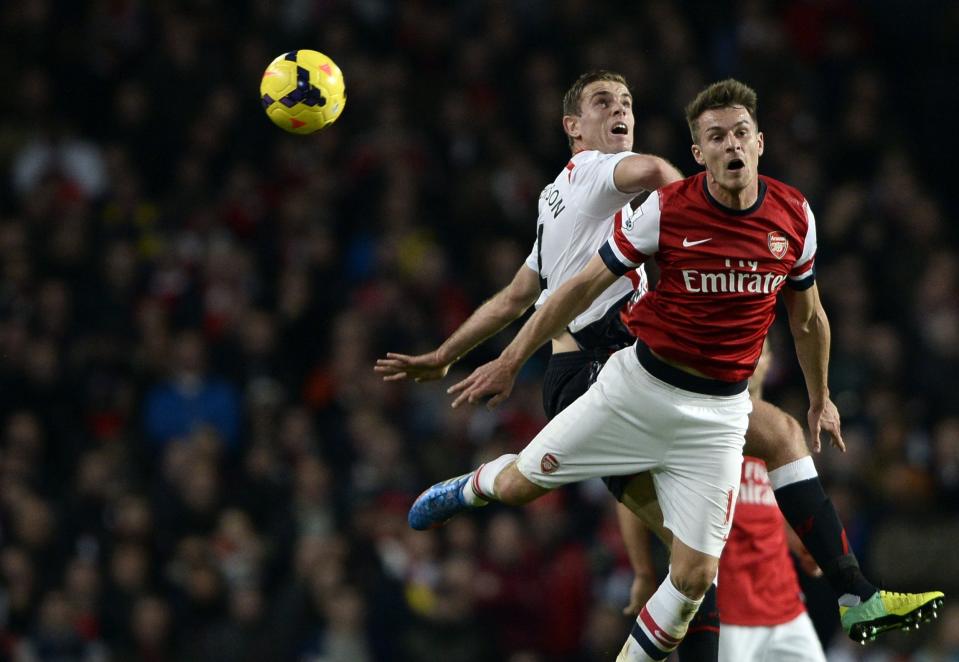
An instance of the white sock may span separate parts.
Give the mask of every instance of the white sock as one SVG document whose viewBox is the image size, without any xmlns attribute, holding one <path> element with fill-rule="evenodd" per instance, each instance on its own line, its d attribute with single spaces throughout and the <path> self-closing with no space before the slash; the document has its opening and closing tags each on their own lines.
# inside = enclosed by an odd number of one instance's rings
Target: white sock
<svg viewBox="0 0 959 662">
<path fill-rule="evenodd" d="M 622 650 L 617 658 L 617 662 L 644 662 L 652 660 L 658 661 L 666 659 L 682 640 L 693 617 L 696 613 L 703 599 L 691 600 L 681 593 L 672 583 L 670 574 L 664 581 L 642 609 Z"/>
<path fill-rule="evenodd" d="M 768 478 L 771 486 L 774 491 L 786 486 L 805 480 L 815 478 L 818 474 L 812 456 L 808 455 L 788 463 L 778 468 L 768 472 Z"/>
<path fill-rule="evenodd" d="M 471 480 L 467 481 L 463 488 L 464 499 L 468 505 L 479 505 L 496 499 L 497 495 L 494 488 L 495 478 L 510 464 L 516 460 L 518 454 L 505 454 L 478 467 L 473 473 Z"/>
</svg>

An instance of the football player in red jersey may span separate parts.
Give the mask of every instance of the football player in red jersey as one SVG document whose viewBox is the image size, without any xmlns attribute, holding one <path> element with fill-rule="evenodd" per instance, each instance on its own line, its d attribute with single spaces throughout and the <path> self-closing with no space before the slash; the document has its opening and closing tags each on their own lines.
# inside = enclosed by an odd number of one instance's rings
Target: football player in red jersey
<svg viewBox="0 0 959 662">
<path fill-rule="evenodd" d="M 815 221 L 800 193 L 755 171 L 764 144 L 755 122 L 755 93 L 737 82 L 726 81 L 705 91 L 692 106 L 702 107 L 690 116 L 695 156 L 708 172 L 660 190 L 617 227 L 614 236 L 584 270 L 559 288 L 501 356 L 450 390 L 461 392 L 454 405 L 492 395 L 491 405 L 507 395 L 519 366 L 545 340 L 556 336 L 619 276 L 655 253 L 663 271 L 660 289 L 640 301 L 629 321 L 640 340 L 633 351 L 615 353 L 594 387 L 542 431 L 515 461 L 492 462 L 472 473 L 437 485 L 425 492 L 410 511 L 410 523 L 417 528 L 440 524 L 455 513 L 492 497 L 508 503 L 525 503 L 556 486 L 595 475 L 629 475 L 652 468 L 667 525 L 673 532 L 672 572 L 644 609 L 623 652 L 624 659 L 662 658 L 678 643 L 713 576 L 729 527 L 739 481 L 742 439 L 751 405 L 744 389 L 771 319 L 777 292 L 787 280 L 792 288 L 785 299 L 811 399 L 810 422 L 815 447 L 822 427 L 841 445 L 838 414 L 828 397 L 824 372 L 828 362 L 828 327 L 817 296 L 812 268 L 815 251 Z M 848 589 L 842 596 L 855 603 L 853 625 L 907 617 L 939 595 L 908 596 L 894 604 L 867 583 L 841 546 L 841 526 L 818 551 L 836 566 L 832 576 Z M 777 490 L 789 487 L 797 510 L 813 511 L 812 524 L 835 518 L 808 457 L 779 469 Z M 806 543 L 815 553 L 818 540 L 806 536 Z"/>
<path fill-rule="evenodd" d="M 732 530 L 721 558 L 718 574 L 718 603 L 720 623 L 720 662 L 761 662 L 766 659 L 824 662 L 825 656 L 817 634 L 803 602 L 796 572 L 790 555 L 786 527 L 771 489 L 765 464 L 757 458 L 744 456 L 740 490 Z M 795 550 L 807 560 L 812 558 L 803 550 Z"/>
</svg>

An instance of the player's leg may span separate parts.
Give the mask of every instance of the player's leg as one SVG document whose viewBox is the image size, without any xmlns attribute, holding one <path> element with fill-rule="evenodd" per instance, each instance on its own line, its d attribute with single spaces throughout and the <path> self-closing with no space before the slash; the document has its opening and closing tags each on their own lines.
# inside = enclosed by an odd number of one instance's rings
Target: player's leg
<svg viewBox="0 0 959 662">
<path fill-rule="evenodd" d="M 592 353 L 583 351 L 558 353 L 551 357 L 544 375 L 543 396 L 544 411 L 550 421 L 582 396 L 595 381 L 604 363 L 596 359 Z M 494 499 L 509 505 L 523 505 L 543 495 L 548 490 L 534 483 L 521 473 L 515 462 L 505 463 L 502 469 L 488 465 L 477 470 L 475 485 L 477 498 L 488 500 Z M 519 456 L 513 455 L 514 460 Z"/>
<path fill-rule="evenodd" d="M 747 394 L 719 397 L 673 390 L 659 401 L 660 408 L 675 414 L 670 423 L 674 438 L 662 468 L 652 473 L 663 514 L 663 525 L 673 533 L 670 573 L 642 610 L 618 659 L 625 661 L 665 659 L 681 642 L 707 591 L 715 579 L 719 558 L 730 529 L 740 482 L 743 438 L 751 406 Z M 651 379 L 646 388 L 654 390 L 662 388 L 663 384 Z"/>
<path fill-rule="evenodd" d="M 544 408 L 549 418 L 553 418 L 588 388 L 598 375 L 603 362 L 595 359 L 585 352 L 572 352 L 552 355 L 544 377 Z M 663 526 L 663 516 L 649 471 L 635 476 L 607 476 L 602 479 L 619 503 L 618 507 L 628 510 L 626 517 L 635 517 L 670 550 L 672 544 L 673 534 Z M 698 611 L 689 625 L 686 635 L 677 649 L 680 662 L 717 662 L 719 652 L 719 617 L 715 582 L 707 590 Z M 621 520 L 624 542 L 629 548 L 631 535 L 625 530 L 630 524 L 628 520 Z"/>
<path fill-rule="evenodd" d="M 663 526 L 663 514 L 658 499 L 654 482 L 652 476 L 648 471 L 637 475 L 606 477 L 603 480 L 611 492 L 621 504 L 627 508 L 669 549 L 672 543 L 672 533 Z"/>
<path fill-rule="evenodd" d="M 824 491 L 806 444 L 802 428 L 796 420 L 775 406 L 762 400 L 755 400 L 746 435 L 745 454 L 752 455 L 765 461 L 771 484 L 781 511 L 818 564 L 838 597 L 852 600 L 867 601 L 877 590 L 861 573 L 856 557 L 849 548 L 845 532 L 832 503 Z"/>
<path fill-rule="evenodd" d="M 604 478 L 604 482 L 616 498 L 638 519 L 663 542 L 668 550 L 672 547 L 673 534 L 663 525 L 663 515 L 656 494 L 652 478 L 648 472 L 637 476 Z M 689 625 L 685 636 L 676 651 L 681 662 L 709 662 L 719 660 L 720 618 L 717 602 L 717 587 L 714 581 L 707 590 L 698 610 Z"/>
<path fill-rule="evenodd" d="M 508 505 L 521 505 L 531 502 L 551 489 L 533 483 L 519 472 L 516 466 L 517 454 L 505 454 L 466 474 L 435 484 L 419 495 L 408 513 L 408 523 L 413 529 L 424 530 L 441 526 L 453 516 L 470 509 L 485 506 L 491 501 L 499 501 Z"/>
<path fill-rule="evenodd" d="M 552 418 L 585 391 L 598 375 L 604 361 L 595 360 L 585 352 L 573 352 L 555 355 L 551 358 L 544 377 L 544 408 L 548 417 Z M 670 550 L 672 544 L 673 534 L 663 526 L 663 516 L 649 471 L 635 476 L 607 476 L 602 479 L 619 503 L 618 507 L 625 508 Z M 707 590 L 698 611 L 689 625 L 686 635 L 676 651 L 681 662 L 716 662 L 718 658 L 719 636 L 719 617 L 715 582 Z M 624 543 L 629 547 L 632 535 L 626 530 L 630 522 L 621 520 Z"/>
<path fill-rule="evenodd" d="M 766 462 L 770 483 L 781 511 L 818 564 L 838 597 L 844 631 L 856 641 L 863 642 L 886 630 L 917 625 L 935 617 L 943 597 L 941 592 L 914 594 L 891 593 L 879 590 L 865 578 L 851 549 L 835 508 L 823 488 L 814 463 L 807 448 L 803 432 L 797 421 L 778 408 L 762 400 L 755 400 L 746 435 L 745 453 L 759 457 Z"/>
<path fill-rule="evenodd" d="M 660 443 L 656 416 L 642 417 L 622 414 L 624 410 L 637 406 L 637 397 L 631 385 L 624 360 L 614 355 L 594 386 L 548 423 L 518 456 L 504 455 L 467 474 L 437 484 L 424 491 L 413 504 L 408 517 L 411 528 L 423 529 L 439 526 L 457 513 L 495 500 L 512 505 L 524 504 L 559 486 L 609 473 L 637 473 L 648 469 L 658 461 L 657 448 Z"/>
<path fill-rule="evenodd" d="M 715 578 L 719 559 L 685 545 L 678 537 L 674 537 L 670 558 L 671 562 L 669 574 L 642 609 L 616 661 L 629 662 L 665 659 L 683 640 L 690 622 L 702 603 L 703 597 Z"/>
<path fill-rule="evenodd" d="M 408 514 L 408 522 L 411 528 L 418 530 L 425 530 L 441 526 L 453 516 L 469 509 L 485 506 L 493 497 L 488 495 L 494 491 L 491 481 L 484 481 L 484 487 L 480 487 L 480 476 L 494 477 L 502 471 L 515 464 L 516 454 L 507 454 L 481 466 L 477 470 L 434 484 L 419 495 L 412 505 Z M 529 501 L 549 490 L 541 489 L 536 496 L 530 496 Z"/>
</svg>

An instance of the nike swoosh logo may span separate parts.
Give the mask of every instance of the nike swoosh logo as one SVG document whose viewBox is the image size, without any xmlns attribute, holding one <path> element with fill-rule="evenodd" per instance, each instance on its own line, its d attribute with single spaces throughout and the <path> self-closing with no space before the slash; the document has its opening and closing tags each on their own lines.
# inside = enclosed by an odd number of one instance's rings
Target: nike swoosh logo
<svg viewBox="0 0 959 662">
<path fill-rule="evenodd" d="M 684 237 L 683 244 L 682 242 L 683 247 L 690 247 L 705 243 L 711 241 L 712 238 L 708 238 L 700 240 L 694 241 L 690 241 Z"/>
</svg>

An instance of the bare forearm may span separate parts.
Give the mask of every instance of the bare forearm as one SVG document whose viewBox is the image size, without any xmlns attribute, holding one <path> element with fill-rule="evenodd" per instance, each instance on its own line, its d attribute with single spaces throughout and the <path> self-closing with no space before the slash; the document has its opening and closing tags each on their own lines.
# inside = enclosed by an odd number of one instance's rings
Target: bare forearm
<svg viewBox="0 0 959 662">
<path fill-rule="evenodd" d="M 822 403 L 829 396 L 828 383 L 828 371 L 831 336 L 829 322 L 822 307 L 817 307 L 814 313 L 801 324 L 791 324 L 798 360 L 804 375 L 811 405 Z"/>
<path fill-rule="evenodd" d="M 828 320 L 819 298 L 818 288 L 814 283 L 806 289 L 798 292 L 785 287 L 783 296 L 789 318 L 790 329 L 794 339 L 798 359 L 805 378 L 810 404 L 808 419 L 811 448 L 815 453 L 821 450 L 821 433 L 825 431 L 829 435 L 832 445 L 844 452 L 845 448 L 841 432 L 841 420 L 838 410 L 830 397 L 828 386 L 828 369 L 830 349 L 830 329 Z"/>
<path fill-rule="evenodd" d="M 560 334 L 572 320 L 586 309 L 597 293 L 592 293 L 591 283 L 573 278 L 565 284 L 547 300 L 546 304 L 537 310 L 501 355 L 504 360 L 517 371 L 539 347 L 552 338 Z"/>
<path fill-rule="evenodd" d="M 437 364 L 449 366 L 479 344 L 490 337 L 521 316 L 536 300 L 540 293 L 539 275 L 524 264 L 518 269 L 510 283 L 481 305 L 433 354 Z"/>
<path fill-rule="evenodd" d="M 515 374 L 531 355 L 544 343 L 560 334 L 575 317 L 587 309 L 597 296 L 616 281 L 617 276 L 608 269 L 599 255 L 595 255 L 578 274 L 562 285 L 528 321 L 510 344 L 499 357 Z"/>
<path fill-rule="evenodd" d="M 511 301 L 501 293 L 481 305 L 437 350 L 437 358 L 443 363 L 452 364 L 479 344 L 492 336 L 520 317 L 529 307 L 530 303 Z"/>
</svg>

